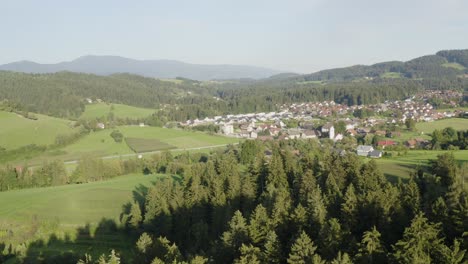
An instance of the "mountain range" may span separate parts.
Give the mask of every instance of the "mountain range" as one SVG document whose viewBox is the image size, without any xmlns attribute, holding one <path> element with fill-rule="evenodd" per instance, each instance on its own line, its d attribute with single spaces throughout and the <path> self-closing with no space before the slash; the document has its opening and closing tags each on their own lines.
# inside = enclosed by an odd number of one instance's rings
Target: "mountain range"
<svg viewBox="0 0 468 264">
<path fill-rule="evenodd" d="M 286 73 L 268 68 L 242 65 L 233 65 L 223 64 L 217 65 L 193 64 L 172 60 L 138 60 L 115 56 L 100 56 L 90 55 L 81 57 L 71 61 L 52 64 L 41 64 L 29 61 L 21 61 L 0 65 L 0 71 L 7 71 L 31 73 L 54 73 L 63 71 L 92 74 L 104 76 L 120 73 L 127 73 L 160 79 L 181 77 L 200 81 L 209 80 L 243 79 L 252 80 L 266 79 L 270 81 L 288 80 L 294 82 L 334 82 L 351 81 L 359 79 L 392 78 L 424 79 L 431 78 L 455 78 L 462 75 L 467 76 L 468 72 L 468 49 L 462 50 L 444 50 L 432 55 L 423 56 L 405 62 L 401 61 L 393 61 L 383 62 L 371 65 L 356 65 L 347 67 L 324 70 L 313 73 L 300 75 L 293 73 Z"/>
<path fill-rule="evenodd" d="M 109 75 L 117 73 L 126 73 L 135 74 L 147 77 L 162 78 L 171 78 L 182 77 L 197 80 L 230 79 L 237 79 L 246 78 L 259 79 L 264 78 L 281 73 L 281 71 L 260 67 L 241 65 L 230 65 L 226 64 L 216 65 L 192 64 L 173 60 L 138 60 L 116 56 L 103 56 L 87 55 L 71 61 L 52 64 L 42 64 L 30 61 L 21 61 L 0 65 L 0 70 L 30 73 L 53 73 L 63 71 L 86 73 L 100 75 Z"/>
</svg>

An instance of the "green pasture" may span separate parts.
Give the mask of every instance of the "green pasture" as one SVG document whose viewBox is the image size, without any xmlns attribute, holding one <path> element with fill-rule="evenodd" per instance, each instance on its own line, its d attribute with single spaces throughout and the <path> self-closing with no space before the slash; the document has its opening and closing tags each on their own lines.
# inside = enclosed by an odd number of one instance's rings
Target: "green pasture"
<svg viewBox="0 0 468 264">
<path fill-rule="evenodd" d="M 443 128 L 450 127 L 454 128 L 456 130 L 467 130 L 468 128 L 468 119 L 460 118 L 447 118 L 449 119 L 444 119 L 438 120 L 431 122 L 420 122 L 416 124 L 416 127 L 419 132 L 422 132 L 427 134 L 431 133 L 436 129 L 442 130 Z"/>
<path fill-rule="evenodd" d="M 464 70 L 465 68 L 464 66 L 458 63 L 445 63 L 441 65 L 444 67 L 451 68 L 453 68 L 459 70 Z"/>
<path fill-rule="evenodd" d="M 399 152 L 393 152 L 393 157 L 389 158 L 383 157 L 385 158 L 377 159 L 376 161 L 379 166 L 381 170 L 390 180 L 395 181 L 399 178 L 408 179 L 410 175 L 410 173 L 415 171 L 419 167 L 426 168 L 430 165 L 430 160 L 436 160 L 438 155 L 439 155 L 450 151 L 421 150 L 410 150 L 406 152 Z M 453 153 L 456 160 L 460 163 L 468 163 L 468 150 L 459 150 L 457 151 L 451 151 Z"/>
<path fill-rule="evenodd" d="M 39 120 L 34 120 L 28 119 L 15 113 L 0 111 L 0 147 L 3 147 L 7 149 L 13 149 L 30 144 L 45 145 L 53 144 L 57 135 L 62 134 L 68 134 L 74 132 L 70 121 L 38 114 L 34 114 Z"/>
<path fill-rule="evenodd" d="M 135 107 L 126 105 L 119 104 L 98 103 L 94 104 L 90 104 L 86 105 L 86 108 L 80 118 L 87 119 L 91 119 L 103 117 L 107 117 L 110 112 L 113 112 L 115 118 L 129 118 L 133 119 L 144 118 L 149 116 L 155 112 L 155 110 L 151 109 Z"/>
<path fill-rule="evenodd" d="M 401 78 L 401 73 L 395 72 L 386 72 L 382 74 L 381 77 L 382 78 Z"/>
<path fill-rule="evenodd" d="M 122 126 L 114 128 L 122 132 L 125 138 L 150 139 L 159 140 L 162 144 L 174 146 L 176 150 L 180 150 L 200 148 L 235 143 L 239 142 L 239 139 L 207 134 L 207 133 L 155 127 Z M 101 130 L 96 132 L 93 132 L 74 143 L 58 150 L 51 152 L 47 152 L 40 156 L 27 161 L 31 165 L 39 165 L 45 160 L 59 159 L 65 161 L 76 160 L 85 155 L 91 155 L 99 157 L 110 156 L 116 156 L 135 153 L 125 142 L 116 143 L 110 134 L 113 130 Z M 16 161 L 20 163 L 25 161 Z"/>
<path fill-rule="evenodd" d="M 42 188 L 28 189 L 0 192 L 0 231 L 0 243 L 14 244 L 39 240 L 50 241 L 51 246 L 38 247 L 41 252 L 52 251 L 62 253 L 67 251 L 96 253 L 98 255 L 105 252 L 99 251 L 111 248 L 122 251 L 124 247 L 134 245 L 126 245 L 131 241 L 126 241 L 125 237 L 109 228 L 112 224 L 120 225 L 120 216 L 124 205 L 133 200 L 141 194 L 150 186 L 159 180 L 164 175 L 149 175 L 133 174 L 115 178 L 111 180 L 91 183 Z M 53 234 L 58 237 L 56 242 L 52 241 L 48 238 Z M 106 228 L 103 228 L 103 219 L 106 219 Z"/>
</svg>

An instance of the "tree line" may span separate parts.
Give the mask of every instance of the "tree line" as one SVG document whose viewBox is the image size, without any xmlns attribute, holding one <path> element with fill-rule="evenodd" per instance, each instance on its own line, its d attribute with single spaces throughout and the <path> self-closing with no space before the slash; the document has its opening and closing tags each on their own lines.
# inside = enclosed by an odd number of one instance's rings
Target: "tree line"
<svg viewBox="0 0 468 264">
<path fill-rule="evenodd" d="M 41 113 L 47 115 L 77 120 L 85 109 L 85 98 L 101 99 L 107 102 L 124 104 L 155 109 L 155 114 L 148 119 L 149 123 L 160 125 L 170 121 L 182 121 L 210 116 L 254 112 L 276 111 L 281 104 L 299 102 L 310 102 L 327 100 L 350 105 L 374 104 L 389 100 L 402 99 L 424 89 L 446 89 L 465 90 L 468 84 L 468 79 L 449 74 L 436 77 L 432 71 L 426 74 L 421 73 L 433 59 L 441 63 L 440 59 L 423 58 L 408 62 L 415 64 L 416 69 L 413 77 L 401 78 L 375 78 L 371 80 L 355 80 L 350 77 L 340 77 L 333 81 L 327 80 L 321 83 L 316 83 L 306 75 L 295 77 L 275 78 L 259 80 L 238 80 L 211 82 L 200 82 L 181 78 L 177 82 L 160 80 L 127 74 L 118 74 L 106 76 L 65 72 L 50 74 L 31 74 L 7 72 L 0 72 L 0 100 L 10 108 L 14 107 L 16 111 Z M 455 69 L 441 66 L 442 71 Z M 397 67 L 394 62 L 389 68 Z M 424 65 L 420 70 L 417 65 Z"/>
<path fill-rule="evenodd" d="M 155 160 L 148 162 L 148 172 L 165 172 L 166 164 L 177 163 L 180 180 L 164 179 L 149 189 L 144 201 L 135 201 L 122 213 L 122 221 L 130 232 L 141 234 L 136 242 L 136 261 L 142 263 L 376 263 L 464 263 L 467 259 L 465 254 L 468 243 L 466 235 L 468 224 L 468 193 L 462 186 L 462 173 L 451 153 L 443 154 L 431 163 L 428 173 L 419 168 L 407 182 L 389 183 L 374 161 L 364 162 L 354 154 L 340 155 L 327 149 L 322 149 L 315 142 L 292 141 L 266 144 L 254 141 L 247 141 L 238 148 L 229 148 L 224 152 L 206 156 L 196 156 L 184 155 L 169 159 L 155 156 Z"/>
</svg>

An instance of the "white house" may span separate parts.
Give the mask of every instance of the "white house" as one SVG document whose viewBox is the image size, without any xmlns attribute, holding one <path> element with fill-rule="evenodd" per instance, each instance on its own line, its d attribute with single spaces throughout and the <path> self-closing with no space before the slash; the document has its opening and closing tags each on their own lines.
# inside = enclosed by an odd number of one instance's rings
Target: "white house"
<svg viewBox="0 0 468 264">
<path fill-rule="evenodd" d="M 357 148 L 357 155 L 362 156 L 368 157 L 366 156 L 368 156 L 370 152 L 374 151 L 374 148 L 372 146 L 368 145 L 359 145 Z"/>
<path fill-rule="evenodd" d="M 232 124 L 224 124 L 221 128 L 222 133 L 226 134 L 224 135 L 229 135 L 234 133 L 234 129 Z"/>
</svg>

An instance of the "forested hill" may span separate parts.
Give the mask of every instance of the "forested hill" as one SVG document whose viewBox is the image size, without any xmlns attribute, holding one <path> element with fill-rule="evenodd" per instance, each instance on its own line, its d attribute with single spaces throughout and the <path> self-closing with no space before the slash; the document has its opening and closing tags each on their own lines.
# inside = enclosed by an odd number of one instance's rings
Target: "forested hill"
<svg viewBox="0 0 468 264">
<path fill-rule="evenodd" d="M 0 70 L 30 73 L 53 73 L 63 71 L 94 74 L 99 75 L 109 75 L 119 73 L 127 73 L 156 78 L 172 78 L 181 77 L 199 80 L 224 79 L 251 78 L 256 79 L 265 78 L 280 72 L 278 71 L 266 68 L 241 65 L 211 65 L 193 64 L 170 60 L 138 60 L 115 56 L 84 56 L 72 61 L 53 64 L 43 64 L 27 61 L 14 62 L 0 66 Z"/>
<path fill-rule="evenodd" d="M 357 65 L 349 67 L 325 70 L 310 74 L 308 74 L 297 77 L 298 80 L 309 81 L 346 81 L 367 78 L 365 79 L 376 78 L 411 78 L 415 79 L 420 78 L 453 78 L 468 73 L 468 49 L 463 50 L 452 50 L 440 51 L 433 55 L 422 56 L 406 62 L 396 61 L 383 62 L 368 66 L 362 65 Z"/>
<path fill-rule="evenodd" d="M 355 66 L 347 68 L 324 71 L 309 75 L 280 74 L 260 80 L 242 79 L 223 81 L 196 81 L 184 78 L 179 78 L 172 80 L 162 80 L 128 74 L 115 74 L 107 76 L 67 72 L 36 74 L 0 71 L 0 109 L 25 111 L 41 113 L 53 116 L 77 119 L 84 110 L 86 98 L 101 99 L 107 102 L 157 109 L 161 109 L 158 114 L 161 119 L 181 121 L 209 116 L 242 113 L 272 111 L 277 110 L 278 106 L 285 103 L 332 100 L 338 103 L 350 105 L 371 104 L 390 100 L 403 99 L 423 89 L 452 89 L 468 91 L 468 54 L 468 50 L 462 51 L 442 51 L 434 55 L 426 56 L 403 63 L 397 62 L 390 62 L 367 66 Z"/>
</svg>

